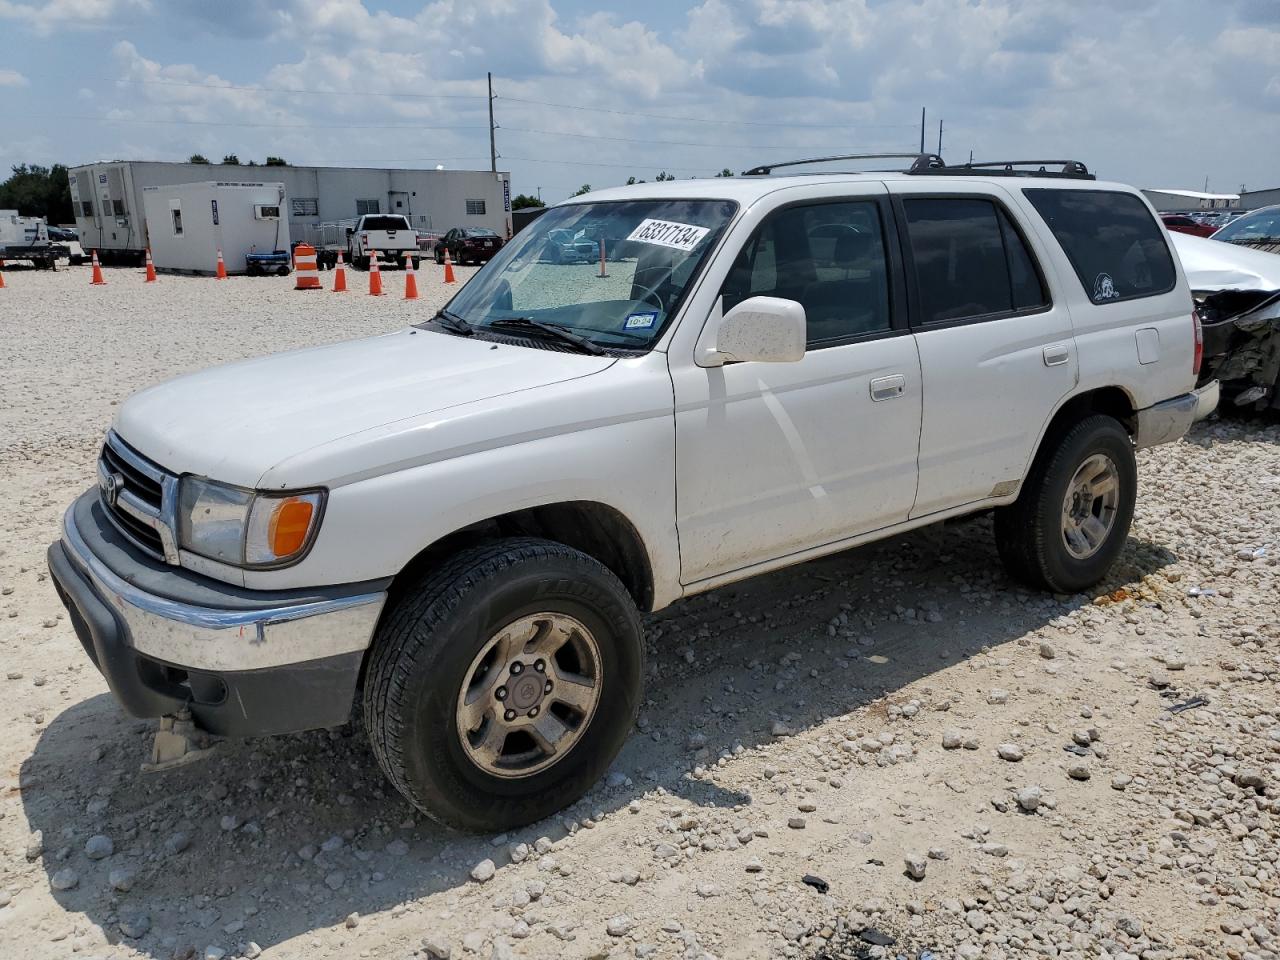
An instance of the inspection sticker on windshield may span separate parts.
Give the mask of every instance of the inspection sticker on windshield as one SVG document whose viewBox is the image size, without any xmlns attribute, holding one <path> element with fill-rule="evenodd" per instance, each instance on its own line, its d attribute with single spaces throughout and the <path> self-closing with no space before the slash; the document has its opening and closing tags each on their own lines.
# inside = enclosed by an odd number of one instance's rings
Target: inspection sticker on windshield
<svg viewBox="0 0 1280 960">
<path fill-rule="evenodd" d="M 625 329 L 652 328 L 657 320 L 657 314 L 652 312 L 645 313 L 635 313 L 627 316 L 624 326 Z"/>
<path fill-rule="evenodd" d="M 709 228 L 675 222 L 653 219 L 644 219 L 625 240 L 655 244 L 686 251 L 690 251 L 710 232 Z"/>
</svg>

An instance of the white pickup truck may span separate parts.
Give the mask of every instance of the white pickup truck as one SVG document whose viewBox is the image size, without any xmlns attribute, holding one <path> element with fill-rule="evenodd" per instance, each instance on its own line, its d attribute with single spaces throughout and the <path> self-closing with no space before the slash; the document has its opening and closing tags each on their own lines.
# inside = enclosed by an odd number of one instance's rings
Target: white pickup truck
<svg viewBox="0 0 1280 960">
<path fill-rule="evenodd" d="M 358 269 L 367 270 L 375 253 L 380 262 L 393 263 L 403 267 L 410 258 L 416 270 L 419 265 L 421 256 L 417 235 L 406 217 L 398 214 L 368 214 L 360 217 L 354 227 L 347 228 L 347 259 Z"/>
<path fill-rule="evenodd" d="M 1186 280 L 1147 201 L 1131 187 L 1097 182 L 1077 163 L 1026 176 L 921 157 L 906 172 L 785 176 L 768 167 L 731 179 L 653 183 L 595 192 L 558 205 L 519 234 L 432 319 L 391 334 L 225 365 L 145 389 L 121 404 L 100 456 L 97 485 L 71 505 L 48 563 L 83 645 L 127 711 L 223 736 L 251 736 L 338 725 L 359 708 L 377 759 L 396 788 L 430 816 L 465 829 L 496 830 L 541 819 L 582 795 L 607 769 L 636 720 L 644 678 L 641 614 L 728 583 L 956 516 L 994 510 L 998 550 L 1013 577 L 1045 591 L 1081 592 L 1104 576 L 1124 545 L 1137 493 L 1135 450 L 1176 440 L 1217 403 L 1217 383 L 1195 390 L 1201 338 Z M 611 238 L 605 278 L 596 263 L 564 263 L 551 255 L 552 234 L 586 225 Z"/>
</svg>

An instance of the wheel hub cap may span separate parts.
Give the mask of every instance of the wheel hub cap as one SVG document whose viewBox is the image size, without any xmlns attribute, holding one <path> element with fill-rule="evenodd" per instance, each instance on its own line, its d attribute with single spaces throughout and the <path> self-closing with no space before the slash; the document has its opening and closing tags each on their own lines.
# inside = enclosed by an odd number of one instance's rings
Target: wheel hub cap
<svg viewBox="0 0 1280 960">
<path fill-rule="evenodd" d="M 1095 554 L 1107 540 L 1115 524 L 1119 499 L 1119 474 L 1115 464 L 1106 454 L 1093 454 L 1082 463 L 1068 485 L 1064 500 L 1062 514 L 1062 533 L 1064 544 L 1069 554 L 1077 559 L 1087 559 Z"/>
<path fill-rule="evenodd" d="M 581 739 L 598 705 L 602 687 L 601 659 L 596 639 L 581 622 L 565 614 L 547 612 L 525 616 L 503 627 L 482 647 L 469 668 L 457 700 L 456 730 L 465 754 L 484 772 L 506 778 L 527 777 L 556 763 Z"/>
</svg>

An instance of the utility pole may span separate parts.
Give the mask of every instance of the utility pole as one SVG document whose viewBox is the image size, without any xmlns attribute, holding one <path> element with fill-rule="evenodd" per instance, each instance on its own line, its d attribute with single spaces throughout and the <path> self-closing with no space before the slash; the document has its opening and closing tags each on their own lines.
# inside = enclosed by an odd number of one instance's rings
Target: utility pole
<svg viewBox="0 0 1280 960">
<path fill-rule="evenodd" d="M 922 106 L 920 139 L 920 149 L 919 151 L 922 155 L 925 151 L 925 135 L 926 113 L 926 108 Z"/>
<path fill-rule="evenodd" d="M 493 101 L 492 73 L 487 73 L 488 87 L 488 100 L 489 132 L 491 159 L 491 172 L 496 174 L 497 170 L 496 163 L 496 146 Z"/>
<path fill-rule="evenodd" d="M 943 122 L 940 118 L 939 123 L 938 142 L 937 155 L 941 156 L 942 152 L 943 130 Z"/>
</svg>

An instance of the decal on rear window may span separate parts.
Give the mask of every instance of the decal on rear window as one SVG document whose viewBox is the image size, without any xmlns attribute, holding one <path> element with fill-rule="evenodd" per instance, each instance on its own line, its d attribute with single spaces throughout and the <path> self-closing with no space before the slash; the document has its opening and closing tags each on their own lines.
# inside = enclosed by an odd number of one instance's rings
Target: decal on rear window
<svg viewBox="0 0 1280 960">
<path fill-rule="evenodd" d="M 635 241 L 664 246 L 690 252 L 710 232 L 709 228 L 676 222 L 667 221 L 649 218 L 644 220 L 625 238 L 629 241 Z"/>
<path fill-rule="evenodd" d="M 1097 275 L 1094 282 L 1092 299 L 1097 302 L 1118 298 L 1119 294 L 1115 287 L 1113 279 L 1109 274 L 1104 272 Z"/>
</svg>

